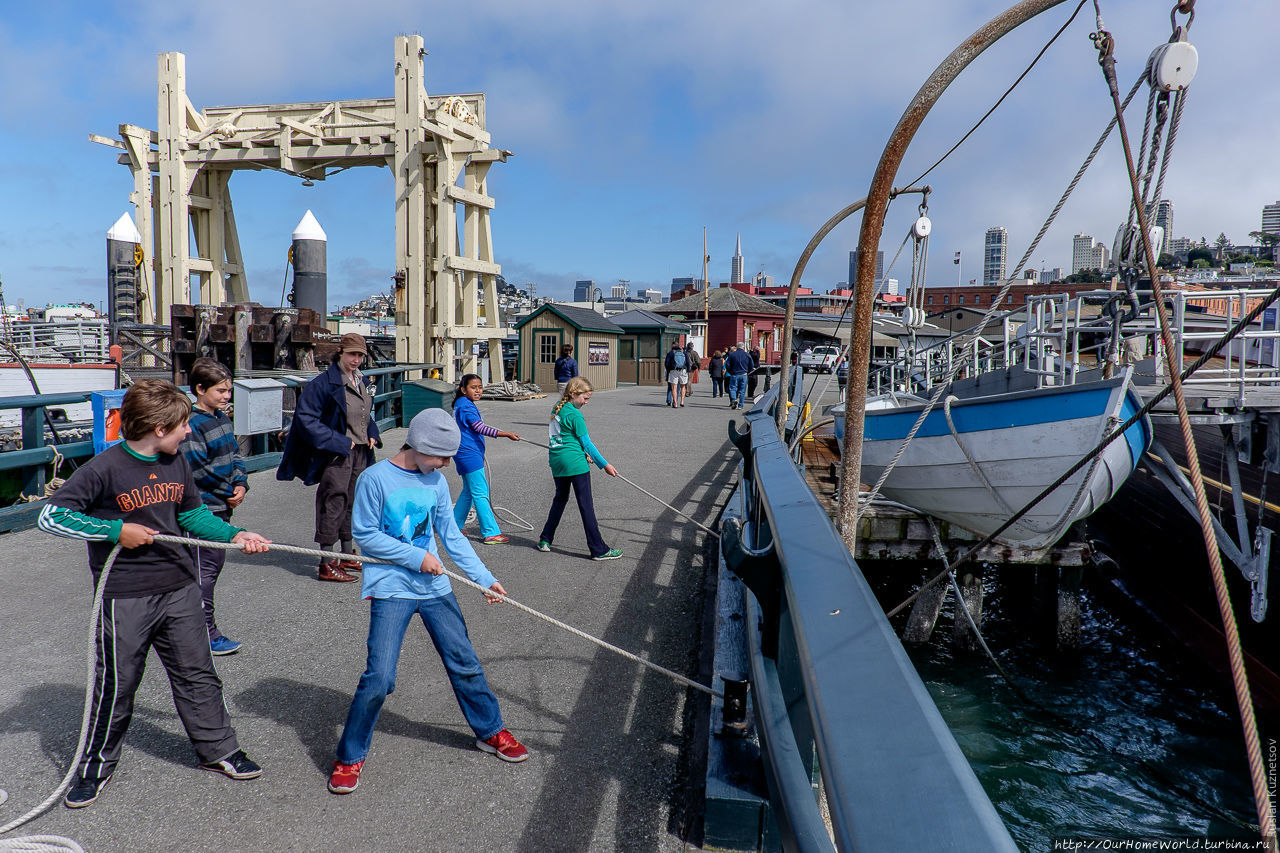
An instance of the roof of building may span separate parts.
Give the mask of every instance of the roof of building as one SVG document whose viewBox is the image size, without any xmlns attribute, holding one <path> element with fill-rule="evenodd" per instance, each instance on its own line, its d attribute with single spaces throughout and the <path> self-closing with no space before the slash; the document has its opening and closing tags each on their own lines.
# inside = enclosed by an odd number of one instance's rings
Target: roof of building
<svg viewBox="0 0 1280 853">
<path fill-rule="evenodd" d="M 586 331 L 597 331 L 611 333 L 622 333 L 622 329 L 609 319 L 591 309 L 556 303 L 546 303 L 533 311 L 518 322 L 514 328 L 518 329 L 525 325 L 544 311 L 550 311 L 579 330 Z"/>
<path fill-rule="evenodd" d="M 705 295 L 701 291 L 663 305 L 654 311 L 669 316 L 675 314 L 697 315 L 704 310 L 704 298 L 709 304 L 709 310 L 715 312 L 739 312 L 759 314 L 784 315 L 785 311 L 781 308 L 761 299 L 729 287 L 710 288 Z"/>
<path fill-rule="evenodd" d="M 668 318 L 645 309 L 633 309 L 612 316 L 608 319 L 625 330 L 642 329 L 658 329 L 675 332 L 686 333 L 691 329 L 688 325 Z"/>
</svg>

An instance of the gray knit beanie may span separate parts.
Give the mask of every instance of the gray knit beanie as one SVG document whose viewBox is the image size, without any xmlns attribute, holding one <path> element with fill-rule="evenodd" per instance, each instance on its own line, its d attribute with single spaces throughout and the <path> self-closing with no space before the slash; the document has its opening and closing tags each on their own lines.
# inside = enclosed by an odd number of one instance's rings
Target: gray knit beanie
<svg viewBox="0 0 1280 853">
<path fill-rule="evenodd" d="M 441 409 L 432 408 L 424 410 L 414 416 L 409 426 L 405 443 L 418 452 L 431 456 L 450 457 L 456 455 L 460 442 L 460 433 L 453 416 Z"/>
</svg>

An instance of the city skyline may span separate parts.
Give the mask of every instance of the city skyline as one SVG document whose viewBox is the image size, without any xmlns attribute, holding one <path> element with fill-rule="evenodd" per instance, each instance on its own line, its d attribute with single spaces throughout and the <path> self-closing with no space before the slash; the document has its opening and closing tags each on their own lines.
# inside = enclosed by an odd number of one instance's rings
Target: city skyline
<svg viewBox="0 0 1280 853">
<path fill-rule="evenodd" d="M 729 281 L 736 238 L 741 234 L 745 280 L 761 269 L 785 284 L 808 239 L 832 214 L 864 194 L 888 134 L 928 73 L 965 37 L 1007 6 L 1006 0 L 942 5 L 923 18 L 887 6 L 856 10 L 835 2 L 804 2 L 781 22 L 769 10 L 712 0 L 695 8 L 659 0 L 642 8 L 589 7 L 557 0 L 532 8 L 502 2 L 476 4 L 445 38 L 432 33 L 415 3 L 378 0 L 359 16 L 333 0 L 309 2 L 307 39 L 278 39 L 297 24 L 298 3 L 250 4 L 242 0 L 170 14 L 161 0 L 141 0 L 127 17 L 74 1 L 15 6 L 0 29 L 0 67 L 25 84 L 0 91 L 0 111 L 16 119 L 0 124 L 0 184 L 9 203 L 0 212 L 0 272 L 8 300 L 100 303 L 105 297 L 105 232 L 131 206 L 132 181 L 116 150 L 88 142 L 90 132 L 112 137 L 121 122 L 156 128 L 156 54 L 176 50 L 187 55 L 187 89 L 194 106 L 308 102 L 391 95 L 393 35 L 424 30 L 428 93 L 484 92 L 492 144 L 516 154 L 490 172 L 495 257 L 512 285 L 536 284 L 539 296 L 569 299 L 577 280 L 631 281 L 631 291 L 668 290 L 673 277 L 702 278 L 702 228 L 707 227 L 711 282 Z M 1010 264 L 1018 258 L 1107 121 L 1110 110 L 1090 40 L 1093 16 L 1082 12 L 990 120 L 928 177 L 934 284 L 956 273 L 944 260 L 961 251 L 967 281 L 983 251 L 983 221 L 1008 227 Z M 1241 0 L 1228 8 L 1201 9 L 1190 35 L 1202 58 L 1179 134 L 1164 195 L 1178 207 L 1175 235 L 1247 241 L 1263 207 L 1280 197 L 1280 184 L 1259 179 L 1280 125 L 1275 111 L 1259 111 L 1242 125 L 1234 114 L 1240 90 L 1268 73 L 1269 36 L 1280 22 L 1280 8 L 1269 0 Z M 388 169 L 355 169 L 308 186 L 284 173 L 238 173 L 231 183 L 251 298 L 276 305 L 293 225 L 310 208 L 329 236 L 329 292 L 334 305 L 390 289 L 394 263 L 393 182 Z M 911 145 L 894 183 L 905 186 L 963 135 L 1070 15 L 1064 4 L 984 52 L 941 99 Z M 1113 137 L 1027 266 L 1068 268 L 1071 234 L 1090 233 L 1107 242 L 1128 209 L 1119 142 Z M 1106 10 L 1123 87 L 1127 89 L 1152 48 L 1168 39 L 1168 11 L 1132 2 Z M 822 292 L 847 279 L 848 253 L 856 248 L 859 217 L 834 229 L 808 264 L 804 284 Z M 915 198 L 891 206 L 879 250 L 891 258 L 917 214 Z M 794 170 L 794 150 L 808 144 L 836 146 L 818 170 Z M 1141 97 L 1128 115 L 1131 134 L 1141 134 Z M 762 135 L 743 131 L 765 120 L 786 130 Z M 741 44 L 770 44 L 744 58 Z M 908 279 L 902 260 L 886 276 Z M 909 55 L 891 45 L 910 40 Z"/>
</svg>

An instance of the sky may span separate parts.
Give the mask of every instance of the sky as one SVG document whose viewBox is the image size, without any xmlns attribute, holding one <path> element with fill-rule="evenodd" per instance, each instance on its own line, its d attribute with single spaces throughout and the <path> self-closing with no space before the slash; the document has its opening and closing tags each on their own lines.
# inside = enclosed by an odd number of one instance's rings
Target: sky
<svg viewBox="0 0 1280 853">
<path fill-rule="evenodd" d="M 538 295 L 568 299 L 576 279 L 670 291 L 671 278 L 700 274 L 703 227 L 707 228 L 712 282 L 726 281 L 739 233 L 748 277 L 763 269 L 784 285 L 810 237 L 833 213 L 865 195 L 885 141 L 915 92 L 954 47 L 1011 0 L 920 0 L 916 2 L 806 0 L 784 5 L 748 0 L 627 4 L 486 0 L 446 5 L 398 0 L 175 3 L 170 0 L 8 3 L 0 27 L 0 277 L 9 304 L 104 300 L 107 230 L 130 206 L 131 176 L 114 149 L 89 142 L 90 132 L 115 137 L 122 122 L 156 128 L 156 56 L 170 50 L 186 54 L 187 92 L 195 107 L 392 97 L 394 36 L 407 32 L 424 36 L 427 93 L 485 92 L 492 145 L 515 153 L 490 171 L 494 247 L 505 278 L 519 287 L 535 282 Z M 983 233 L 997 224 L 1009 230 L 1011 264 L 1025 249 L 1110 117 L 1111 105 L 1089 36 L 1096 24 L 1091 2 L 997 112 L 932 174 L 929 285 L 980 279 Z M 1203 3 L 1189 34 L 1201 57 L 1173 154 L 1165 196 L 1175 202 L 1174 235 L 1248 242 L 1265 204 L 1280 200 L 1280 122 L 1273 66 L 1280 5 L 1274 0 Z M 309 188 L 287 174 L 239 171 L 230 182 L 252 299 L 279 305 L 291 232 L 309 208 L 327 232 L 330 307 L 388 290 L 394 266 L 393 177 L 387 168 L 352 169 Z M 930 113 L 908 150 L 896 183 L 902 185 L 933 163 L 990 107 L 1076 7 L 1068 1 L 1004 38 L 966 69 Z M 1072 234 L 1087 233 L 1109 244 L 1127 213 L 1128 191 L 1119 144 L 1114 134 L 1027 266 L 1070 268 Z M 1101 0 L 1103 19 L 1115 38 L 1120 89 L 1128 91 L 1152 49 L 1169 39 L 1171 1 Z M 857 214 L 829 235 L 807 266 L 803 284 L 821 293 L 846 280 L 859 225 Z M 906 196 L 890 208 L 881 247 L 890 260 L 918 212 Z M 1136 146 L 1142 123 L 1141 96 L 1126 115 Z M 910 278 L 909 250 L 889 275 Z"/>
</svg>

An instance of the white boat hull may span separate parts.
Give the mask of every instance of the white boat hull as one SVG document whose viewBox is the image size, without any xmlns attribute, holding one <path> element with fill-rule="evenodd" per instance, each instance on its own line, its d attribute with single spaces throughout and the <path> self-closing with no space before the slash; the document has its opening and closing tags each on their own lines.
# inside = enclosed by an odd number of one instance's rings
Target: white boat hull
<svg viewBox="0 0 1280 853">
<path fill-rule="evenodd" d="M 951 424 L 940 400 L 881 488 L 885 497 L 985 536 L 993 532 L 1099 444 L 1103 437 L 1138 410 L 1137 399 L 1129 392 L 1127 374 L 1121 378 L 1071 386 L 993 395 L 951 403 Z M 1151 427 L 1145 417 L 1107 447 L 1094 463 L 1088 464 L 997 537 L 998 542 L 1033 549 L 1045 548 L 1059 541 L 1073 522 L 1088 516 L 1113 497 L 1134 469 L 1150 441 Z M 869 485 L 878 481 L 923 407 L 915 405 L 866 412 L 861 480 Z"/>
<path fill-rule="evenodd" d="M 52 364 L 28 363 L 41 394 L 52 394 L 115 389 L 119 370 L 115 364 Z M 22 366 L 15 363 L 0 363 L 0 397 L 28 397 L 36 394 Z M 91 402 L 58 406 L 65 411 L 69 421 L 88 421 L 92 419 Z M 21 424 L 21 409 L 5 409 L 0 411 L 0 427 L 13 428 Z"/>
</svg>

